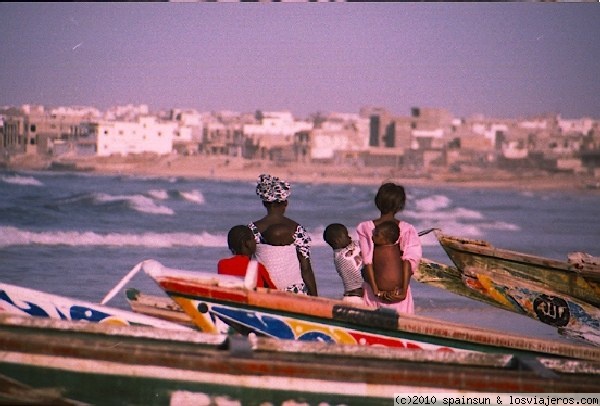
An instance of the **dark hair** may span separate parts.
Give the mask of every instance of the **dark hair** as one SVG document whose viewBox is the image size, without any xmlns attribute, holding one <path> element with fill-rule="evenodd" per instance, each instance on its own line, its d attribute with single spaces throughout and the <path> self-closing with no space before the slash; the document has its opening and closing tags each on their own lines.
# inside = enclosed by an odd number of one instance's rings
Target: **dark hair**
<svg viewBox="0 0 600 406">
<path fill-rule="evenodd" d="M 323 233 L 323 238 L 330 246 L 334 243 L 336 239 L 343 235 L 348 230 L 343 224 L 337 223 L 332 223 L 326 227 Z"/>
<path fill-rule="evenodd" d="M 397 242 L 399 238 L 399 227 L 397 223 L 393 221 L 385 221 L 385 222 L 378 224 L 376 227 L 378 231 L 387 241 L 391 241 L 393 243 Z"/>
<path fill-rule="evenodd" d="M 381 185 L 374 199 L 375 204 L 381 213 L 395 213 L 403 210 L 406 202 L 406 194 L 403 186 L 392 183 L 386 183 Z"/>
<path fill-rule="evenodd" d="M 245 225 L 237 225 L 232 227 L 228 233 L 227 240 L 229 249 L 235 253 L 239 253 L 242 249 L 243 242 L 254 238 L 253 234 L 249 227 Z"/>
</svg>

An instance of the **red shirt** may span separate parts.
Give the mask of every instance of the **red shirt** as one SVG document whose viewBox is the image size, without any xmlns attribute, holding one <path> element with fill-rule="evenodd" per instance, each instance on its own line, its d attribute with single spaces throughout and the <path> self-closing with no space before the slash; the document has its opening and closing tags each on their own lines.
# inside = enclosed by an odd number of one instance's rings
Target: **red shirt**
<svg viewBox="0 0 600 406">
<path fill-rule="evenodd" d="M 218 261 L 218 274 L 238 276 L 241 277 L 245 277 L 246 271 L 250 258 L 244 255 L 235 255 L 229 258 L 225 258 Z M 276 289 L 275 285 L 271 280 L 266 268 L 262 263 L 258 263 L 257 283 L 256 286 L 261 287 Z"/>
</svg>

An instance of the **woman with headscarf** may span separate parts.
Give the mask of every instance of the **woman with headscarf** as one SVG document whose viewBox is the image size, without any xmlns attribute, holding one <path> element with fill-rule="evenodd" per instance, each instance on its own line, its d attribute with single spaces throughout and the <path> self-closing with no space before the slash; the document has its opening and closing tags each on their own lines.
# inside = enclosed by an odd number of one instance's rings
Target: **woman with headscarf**
<svg viewBox="0 0 600 406">
<path fill-rule="evenodd" d="M 363 221 L 358 225 L 356 230 L 359 238 L 359 244 L 364 263 L 364 271 L 366 283 L 363 284 L 364 293 L 363 298 L 366 304 L 378 308 L 389 308 L 401 313 L 414 314 L 414 303 L 409 283 L 412 275 L 417 271 L 422 255 L 422 247 L 417 231 L 413 225 L 396 218 L 396 215 L 404 209 L 406 201 L 406 194 L 403 186 L 392 183 L 386 183 L 381 185 L 374 199 L 374 203 L 380 212 L 380 217 L 374 220 Z M 399 230 L 399 240 L 392 245 L 399 250 L 402 260 L 394 267 L 387 266 L 377 270 L 373 268 L 375 245 L 373 238 L 375 227 L 390 221 L 396 223 Z"/>
<path fill-rule="evenodd" d="M 266 174 L 260 174 L 256 188 L 256 192 L 268 212 L 264 217 L 248 225 L 255 237 L 257 243 L 256 256 L 257 260 L 265 265 L 272 280 L 278 289 L 303 294 L 317 296 L 317 289 L 315 277 L 310 263 L 310 238 L 304 227 L 284 215 L 288 204 L 288 198 L 291 193 L 291 187 L 289 183 L 281 180 L 277 177 Z M 277 238 L 277 242 L 268 238 Z"/>
</svg>

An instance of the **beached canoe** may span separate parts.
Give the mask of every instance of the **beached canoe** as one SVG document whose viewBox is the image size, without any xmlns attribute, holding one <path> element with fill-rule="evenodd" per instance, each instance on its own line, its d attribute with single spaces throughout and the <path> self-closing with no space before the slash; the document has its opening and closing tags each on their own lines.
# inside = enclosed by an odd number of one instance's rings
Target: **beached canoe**
<svg viewBox="0 0 600 406">
<path fill-rule="evenodd" d="M 422 259 L 419 268 L 414 277 L 418 282 L 446 290 L 450 292 L 489 304 L 498 307 L 510 310 L 512 309 L 504 305 L 475 290 L 468 287 L 463 283 L 461 273 L 455 267 L 426 259 Z M 159 296 L 146 294 L 135 288 L 128 288 L 125 292 L 126 298 L 132 311 L 142 314 L 148 315 L 170 321 L 193 326 L 194 324 L 190 316 L 182 310 L 180 306 L 167 296 Z"/>
<path fill-rule="evenodd" d="M 495 302 L 497 306 L 517 313 L 524 314 L 534 319 L 558 328 L 559 333 L 572 337 L 580 338 L 600 346 L 600 261 L 584 253 L 576 253 L 569 255 L 570 260 L 565 262 L 497 248 L 485 241 L 454 237 L 443 234 L 440 230 L 435 230 L 436 237 L 450 258 L 455 264 L 463 284 L 472 291 Z M 457 281 L 456 272 L 447 272 L 446 280 Z"/>
<path fill-rule="evenodd" d="M 133 312 L 109 307 L 63 296 L 49 294 L 41 291 L 4 283 L 0 283 L 0 313 L 64 320 L 120 325 L 142 325 L 155 327 L 163 329 L 182 330 L 189 330 L 191 329 L 180 324 Z"/>
<path fill-rule="evenodd" d="M 353 345 L 395 347 L 431 351 L 459 353 L 468 352 L 497 352 L 521 355 L 536 356 L 540 355 L 600 361 L 600 348 L 554 340 L 544 340 L 437 320 L 414 315 L 401 315 L 386 309 L 378 310 L 358 305 L 350 306 L 338 300 L 300 295 L 260 288 L 251 288 L 247 281 L 253 281 L 252 277 L 244 279 L 210 273 L 182 271 L 168 268 L 153 259 L 137 265 L 146 273 L 189 315 L 194 323 L 203 332 L 219 333 L 218 321 L 222 321 L 242 334 L 254 333 L 261 336 L 283 339 L 305 341 L 319 341 Z"/>
<path fill-rule="evenodd" d="M 561 261 L 505 249 L 496 248 L 486 241 L 462 238 L 447 235 L 437 228 L 434 232 L 440 244 L 457 268 L 462 271 L 469 267 L 497 272 L 503 272 L 509 276 L 541 284 L 546 288 L 592 305 L 600 308 L 600 259 L 584 253 L 569 253 L 567 261 Z"/>
<path fill-rule="evenodd" d="M 0 401 L 13 404 L 28 398 L 43 404 L 133 404 L 154 405 L 177 404 L 324 404 L 373 405 L 389 404 L 395 393 L 420 394 L 443 393 L 449 396 L 463 396 L 467 393 L 498 393 L 543 392 L 560 393 L 595 392 L 600 374 L 600 363 L 540 357 L 522 358 L 507 354 L 429 352 L 357 346 L 343 346 L 320 342 L 283 341 L 259 337 L 228 336 L 187 331 L 176 331 L 137 326 L 123 326 L 77 323 L 71 321 L 0 315 L 0 384 Z"/>
</svg>

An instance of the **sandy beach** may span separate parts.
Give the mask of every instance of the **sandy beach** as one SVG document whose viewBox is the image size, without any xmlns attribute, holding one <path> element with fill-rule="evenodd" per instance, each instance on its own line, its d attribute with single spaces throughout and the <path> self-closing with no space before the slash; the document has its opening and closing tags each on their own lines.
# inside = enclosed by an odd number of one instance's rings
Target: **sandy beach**
<svg viewBox="0 0 600 406">
<path fill-rule="evenodd" d="M 586 191 L 600 193 L 600 188 L 590 186 L 600 186 L 600 180 L 588 175 L 571 174 L 567 173 L 526 172 L 493 170 L 472 171 L 468 173 L 437 172 L 428 174 L 422 173 L 407 173 L 399 169 L 380 167 L 355 167 L 331 164 L 276 163 L 272 161 L 200 156 L 129 156 L 131 157 L 82 158 L 59 161 L 51 161 L 33 157 L 14 158 L 4 167 L 9 170 L 67 170 L 91 172 L 102 174 L 121 174 L 145 176 L 183 177 L 204 179 L 254 181 L 262 173 L 270 173 L 291 182 L 374 185 L 379 185 L 384 182 L 391 181 L 408 186 L 435 187 L 503 188 L 523 191 L 532 190 L 555 190 Z"/>
</svg>

